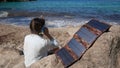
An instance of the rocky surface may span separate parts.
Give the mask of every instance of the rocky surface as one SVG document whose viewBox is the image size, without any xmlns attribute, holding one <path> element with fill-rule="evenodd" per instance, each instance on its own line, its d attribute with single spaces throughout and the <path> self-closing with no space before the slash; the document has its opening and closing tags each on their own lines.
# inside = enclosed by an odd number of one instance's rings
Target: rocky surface
<svg viewBox="0 0 120 68">
<path fill-rule="evenodd" d="M 119 68 L 120 66 L 120 25 L 114 25 L 110 28 L 109 32 L 107 32 L 103 34 L 99 37 L 91 48 L 87 50 L 85 54 L 82 56 L 83 57 L 71 66 L 69 67 L 72 68 Z M 25 35 L 30 33 L 28 27 L 20 26 L 6 25 L 0 24 L 0 68 L 25 68 L 24 63 L 24 57 L 23 55 L 19 55 L 19 51 L 17 50 L 22 50 L 24 38 Z M 73 27 L 55 28 L 51 28 L 49 29 L 51 34 L 59 41 L 61 46 L 64 46 L 65 43 L 68 42 L 73 35 L 80 27 L 80 26 L 78 27 Z M 45 57 L 37 62 L 31 65 L 31 68 L 64 68 L 64 67 L 60 61 L 61 60 L 58 60 L 54 54 L 52 55 L 48 55 L 50 56 Z"/>
<path fill-rule="evenodd" d="M 86 53 L 85 53 L 81 59 L 82 60 L 80 60 L 70 67 L 71 68 L 76 68 L 74 67 L 79 68 L 119 68 L 120 66 L 120 26 L 112 26 L 109 31 L 110 32 L 107 32 L 101 35 L 90 49 L 88 49 Z"/>
</svg>

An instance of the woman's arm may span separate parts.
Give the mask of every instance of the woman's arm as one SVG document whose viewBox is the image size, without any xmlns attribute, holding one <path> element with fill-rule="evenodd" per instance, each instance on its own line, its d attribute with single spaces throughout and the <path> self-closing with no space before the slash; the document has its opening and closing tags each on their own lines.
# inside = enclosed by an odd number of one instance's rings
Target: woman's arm
<svg viewBox="0 0 120 68">
<path fill-rule="evenodd" d="M 44 34 L 51 40 L 55 39 L 49 34 L 49 31 L 47 27 L 45 27 L 44 30 Z"/>
<path fill-rule="evenodd" d="M 49 33 L 49 31 L 47 27 L 44 28 L 44 33 L 50 40 L 51 44 L 56 46 L 60 48 L 61 48 L 60 44 L 59 46 L 58 43 Z"/>
</svg>

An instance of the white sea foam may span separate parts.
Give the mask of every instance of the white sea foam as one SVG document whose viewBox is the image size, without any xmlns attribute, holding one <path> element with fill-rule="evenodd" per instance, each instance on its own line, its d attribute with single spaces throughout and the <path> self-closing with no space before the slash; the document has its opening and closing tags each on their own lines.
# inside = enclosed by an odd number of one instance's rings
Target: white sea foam
<svg viewBox="0 0 120 68">
<path fill-rule="evenodd" d="M 46 18 L 46 26 L 51 27 L 60 27 L 73 26 L 77 26 L 82 25 L 88 22 L 90 20 L 88 19 L 82 19 L 74 18 L 70 19 L 64 18 L 58 18 L 60 17 L 56 18 L 57 17 L 53 18 L 46 17 L 45 20 Z M 30 22 L 34 17 L 16 17 L 14 18 L 10 18 L 0 19 L 0 22 L 3 23 L 10 24 L 19 25 L 23 25 L 28 26 Z M 107 22 L 111 24 L 119 24 L 116 22 L 110 22 L 106 20 L 106 21 L 103 22 Z"/>
<path fill-rule="evenodd" d="M 7 17 L 8 16 L 8 12 L 4 11 L 0 11 L 0 17 Z"/>
<path fill-rule="evenodd" d="M 66 19 L 61 19 L 63 20 L 59 19 L 61 20 L 51 20 L 53 21 L 49 20 L 46 21 L 47 25 L 47 26 L 56 27 L 60 27 L 71 26 L 75 26 L 80 25 L 86 23 L 86 21 L 82 21 L 71 19 L 70 20 Z"/>
</svg>

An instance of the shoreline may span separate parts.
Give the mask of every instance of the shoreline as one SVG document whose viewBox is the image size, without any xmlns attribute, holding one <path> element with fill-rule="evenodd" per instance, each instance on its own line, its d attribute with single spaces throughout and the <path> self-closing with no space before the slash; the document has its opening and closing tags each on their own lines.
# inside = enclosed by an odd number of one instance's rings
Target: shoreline
<svg viewBox="0 0 120 68">
<path fill-rule="evenodd" d="M 73 18 L 74 19 L 69 18 L 55 17 L 45 17 L 46 22 L 46 26 L 51 27 L 55 28 L 53 27 L 57 28 L 55 27 L 62 27 L 71 26 L 75 26 L 83 24 L 87 22 L 88 20 L 87 21 L 83 19 L 79 19 Z M 2 21 L 0 23 L 10 24 L 17 25 L 21 25 L 25 26 L 29 25 L 30 21 L 34 18 L 36 17 L 17 17 L 19 18 L 16 17 L 14 18 L 8 18 L 2 19 L 4 18 L 0 19 Z"/>
<path fill-rule="evenodd" d="M 64 16 L 66 17 L 45 17 L 46 22 L 46 26 L 52 28 L 58 28 L 70 26 L 76 27 L 77 26 L 82 25 L 86 23 L 92 19 L 96 19 L 98 18 L 93 18 L 89 19 L 79 18 L 72 18 L 68 16 Z M 7 17 L 9 18 L 6 17 L 4 18 L 0 18 L 0 23 L 3 24 L 11 24 L 17 26 L 28 26 L 30 22 L 33 18 L 36 18 L 34 17 Z M 104 20 L 98 19 L 99 20 L 103 22 L 110 23 L 108 24 L 115 25 L 120 25 L 120 22 L 111 21 L 107 20 Z"/>
</svg>

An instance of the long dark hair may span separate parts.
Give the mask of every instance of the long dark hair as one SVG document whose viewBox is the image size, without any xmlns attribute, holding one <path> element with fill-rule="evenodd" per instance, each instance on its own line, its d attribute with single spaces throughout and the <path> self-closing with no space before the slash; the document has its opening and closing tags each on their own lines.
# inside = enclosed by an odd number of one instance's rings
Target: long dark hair
<svg viewBox="0 0 120 68">
<path fill-rule="evenodd" d="M 30 24 L 29 28 L 30 27 L 31 32 L 36 33 L 36 32 L 39 33 L 40 33 L 40 32 L 42 28 L 43 26 L 44 28 L 45 23 L 45 19 L 41 18 L 35 18 L 31 20 Z"/>
</svg>

